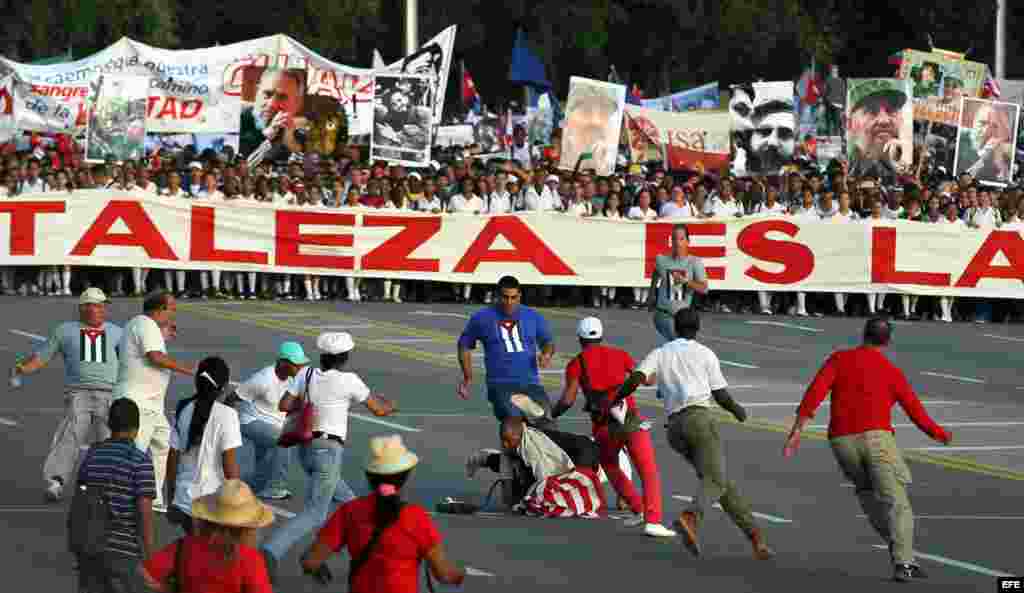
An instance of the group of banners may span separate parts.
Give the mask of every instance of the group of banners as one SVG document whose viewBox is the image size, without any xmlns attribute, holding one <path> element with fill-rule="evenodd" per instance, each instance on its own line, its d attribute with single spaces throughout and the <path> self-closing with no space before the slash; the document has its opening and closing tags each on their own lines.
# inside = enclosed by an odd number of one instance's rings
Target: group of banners
<svg viewBox="0 0 1024 593">
<path fill-rule="evenodd" d="M 357 68 L 333 63 L 287 36 L 278 35 L 222 46 L 190 50 L 159 49 L 125 38 L 92 56 L 69 63 L 45 65 L 24 64 L 0 57 L 0 134 L 19 132 L 61 133 L 86 138 L 88 160 L 128 160 L 143 155 L 145 133 L 218 135 L 238 138 L 225 140 L 245 154 L 258 153 L 261 158 L 279 158 L 293 152 L 313 152 L 328 156 L 351 135 L 371 135 L 382 151 L 401 151 L 400 159 L 423 165 L 429 161 L 429 140 L 423 145 L 441 119 L 456 30 L 453 25 L 422 45 L 417 52 L 392 64 L 375 69 Z M 374 125 L 377 116 L 387 121 L 381 126 Z M 382 91 L 374 83 L 379 77 Z"/>
<path fill-rule="evenodd" d="M 439 215 L 357 208 L 281 207 L 258 203 L 171 199 L 125 192 L 86 190 L 67 195 L 37 194 L 0 201 L 0 266 L 78 265 L 301 274 L 492 284 L 505 274 L 515 274 L 524 284 L 629 287 L 649 286 L 656 256 L 669 252 L 673 222 L 584 218 L 548 212 L 493 216 Z M 1019 228 L 981 229 L 906 221 L 847 222 L 798 220 L 781 217 L 749 217 L 722 221 L 687 220 L 692 253 L 703 260 L 713 290 L 744 290 L 865 293 L 885 292 L 973 297 L 1024 298 L 1024 239 Z"/>
</svg>

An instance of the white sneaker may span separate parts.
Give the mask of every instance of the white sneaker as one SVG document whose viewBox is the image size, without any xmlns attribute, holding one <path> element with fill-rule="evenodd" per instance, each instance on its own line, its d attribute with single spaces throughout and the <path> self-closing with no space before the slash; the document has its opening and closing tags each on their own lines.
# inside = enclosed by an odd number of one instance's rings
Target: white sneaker
<svg viewBox="0 0 1024 593">
<path fill-rule="evenodd" d="M 500 454 L 500 451 L 493 449 L 482 449 L 472 454 L 466 459 L 466 474 L 468 478 L 472 479 L 475 475 L 477 471 L 485 466 L 490 455 L 495 454 Z"/>
<path fill-rule="evenodd" d="M 158 503 L 154 502 L 152 505 L 152 511 L 158 513 L 167 514 L 167 509 L 166 504 L 163 502 Z"/>
<path fill-rule="evenodd" d="M 630 528 L 638 527 L 644 525 L 645 525 L 645 520 L 642 514 L 635 514 L 637 515 L 630 516 L 623 520 L 623 525 Z"/>
<path fill-rule="evenodd" d="M 45 492 L 47 500 L 51 502 L 57 502 L 61 500 L 63 492 L 63 485 L 57 479 L 50 479 L 48 482 L 47 487 Z"/>
<path fill-rule="evenodd" d="M 665 538 L 670 537 L 674 537 L 677 535 L 675 531 L 670 530 L 659 523 L 647 523 L 644 529 L 645 535 L 652 537 L 661 537 Z"/>
<path fill-rule="evenodd" d="M 539 418 L 545 416 L 545 411 L 543 407 L 524 394 L 515 394 L 510 397 L 511 403 L 528 416 L 532 418 Z"/>
</svg>

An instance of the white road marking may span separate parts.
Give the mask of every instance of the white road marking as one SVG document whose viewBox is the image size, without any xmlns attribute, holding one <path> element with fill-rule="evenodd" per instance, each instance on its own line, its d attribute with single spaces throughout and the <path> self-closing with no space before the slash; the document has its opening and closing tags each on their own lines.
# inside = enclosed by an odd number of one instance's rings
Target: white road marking
<svg viewBox="0 0 1024 593">
<path fill-rule="evenodd" d="M 272 318 L 300 318 L 317 317 L 321 314 L 312 312 L 293 312 L 271 313 L 265 313 L 261 312 L 259 317 Z"/>
<path fill-rule="evenodd" d="M 931 554 L 927 554 L 916 551 L 914 553 L 916 557 L 951 566 L 975 572 L 989 576 L 998 577 L 1009 577 L 1014 575 L 1008 573 L 990 569 L 971 563 L 959 561 L 941 556 Z M 879 545 L 872 545 L 876 549 L 888 551 L 887 546 Z"/>
<path fill-rule="evenodd" d="M 992 334 L 981 334 L 985 337 L 993 338 L 993 339 L 1024 343 L 1024 338 L 1018 338 L 1007 336 L 1003 336 Z"/>
<path fill-rule="evenodd" d="M 46 337 L 36 334 L 19 330 L 11 329 L 9 331 L 14 334 L 29 338 L 36 341 L 46 341 L 47 339 Z"/>
<path fill-rule="evenodd" d="M 752 515 L 770 522 L 784 524 L 788 524 L 793 523 L 793 521 L 785 518 L 767 514 L 756 512 L 752 512 Z M 693 502 L 693 497 L 682 495 L 673 495 L 673 498 L 679 500 L 687 502 Z M 715 503 L 712 507 L 718 510 L 722 510 L 720 503 Z"/>
<path fill-rule="evenodd" d="M 743 389 L 756 389 L 761 386 L 755 385 L 729 385 L 728 389 L 732 390 Z M 637 391 L 656 391 L 658 387 L 654 386 L 640 386 Z"/>
<path fill-rule="evenodd" d="M 18 426 L 19 424 L 18 422 L 6 418 L 0 417 L 0 424 L 8 426 Z"/>
<path fill-rule="evenodd" d="M 440 312 L 424 311 L 416 311 L 409 313 L 412 315 L 430 316 L 439 317 L 451 317 L 463 319 L 467 319 L 471 318 L 467 315 L 461 314 Z"/>
<path fill-rule="evenodd" d="M 433 338 L 425 337 L 402 337 L 398 338 L 387 338 L 370 340 L 371 343 L 380 344 L 397 343 L 395 344 L 412 343 L 427 343 L 437 341 Z"/>
<path fill-rule="evenodd" d="M 368 422 L 407 432 L 422 432 L 422 429 L 402 425 L 386 421 L 373 417 L 360 414 L 350 413 L 349 416 Z"/>
<path fill-rule="evenodd" d="M 774 346 L 743 340 L 714 336 L 706 334 L 701 334 L 702 338 L 707 340 L 733 344 L 749 346 L 754 348 L 758 348 L 766 350 L 780 352 L 797 353 L 802 352 L 798 349 Z"/>
<path fill-rule="evenodd" d="M 753 365 L 743 363 L 739 363 L 720 359 L 719 362 L 723 365 L 741 368 L 750 369 L 759 369 L 760 367 Z"/>
<path fill-rule="evenodd" d="M 1020 421 L 981 421 L 975 422 L 971 421 L 969 422 L 942 422 L 942 426 L 956 428 L 988 428 L 1001 427 L 1024 426 L 1024 422 Z M 910 423 L 895 423 L 891 426 L 895 428 L 915 428 L 917 425 Z M 828 424 L 815 424 L 807 427 L 813 429 L 824 429 L 828 428 Z"/>
<path fill-rule="evenodd" d="M 810 332 L 819 333 L 824 332 L 824 329 L 783 322 L 769 321 L 747 321 L 746 323 L 750 325 L 757 325 L 770 326 L 794 329 Z"/>
<path fill-rule="evenodd" d="M 844 483 L 840 485 L 845 488 L 856 488 L 856 485 L 852 483 Z"/>
<path fill-rule="evenodd" d="M 935 452 L 950 451 L 992 451 L 1015 450 L 1024 450 L 1024 446 L 936 446 L 932 447 L 926 447 L 908 448 L 905 450 L 916 451 L 931 451 Z"/>
<path fill-rule="evenodd" d="M 495 577 L 495 575 L 491 573 L 482 570 L 467 566 L 466 569 L 466 575 L 469 576 L 491 577 Z"/>
<path fill-rule="evenodd" d="M 800 402 L 740 402 L 745 407 L 775 407 L 796 406 L 800 405 Z M 946 405 L 958 405 L 962 402 L 951 400 L 922 400 L 920 403 L 933 406 Z M 830 401 L 825 401 L 820 405 L 825 406 L 830 406 Z"/>
<path fill-rule="evenodd" d="M 292 512 L 274 505 L 264 503 L 267 507 L 271 509 L 274 514 L 288 519 L 293 518 L 297 515 Z"/>
<path fill-rule="evenodd" d="M 1001 521 L 1008 520 L 1012 521 L 1019 520 L 1024 520 L 1024 516 L 1006 516 L 984 515 L 919 515 L 915 514 L 913 519 L 944 520 L 997 520 Z M 857 518 L 868 518 L 863 514 L 858 514 Z"/>
<path fill-rule="evenodd" d="M 986 382 L 981 379 L 934 372 L 922 372 L 921 374 L 923 375 L 942 378 L 964 382 L 979 384 L 983 384 Z"/>
<path fill-rule="evenodd" d="M 325 325 L 310 326 L 306 326 L 310 329 L 329 330 L 337 331 L 356 330 L 372 329 L 374 325 L 367 323 L 362 323 L 360 324 Z"/>
</svg>

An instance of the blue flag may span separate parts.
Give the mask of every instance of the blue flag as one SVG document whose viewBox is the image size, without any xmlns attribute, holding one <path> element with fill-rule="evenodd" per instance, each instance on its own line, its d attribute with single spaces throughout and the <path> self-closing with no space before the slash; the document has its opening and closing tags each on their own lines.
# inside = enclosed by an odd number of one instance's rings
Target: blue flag
<svg viewBox="0 0 1024 593">
<path fill-rule="evenodd" d="M 544 65 L 528 46 L 522 30 L 518 30 L 512 56 L 509 79 L 513 83 L 529 85 L 541 90 L 551 89 L 551 84 L 546 78 L 546 73 Z"/>
</svg>

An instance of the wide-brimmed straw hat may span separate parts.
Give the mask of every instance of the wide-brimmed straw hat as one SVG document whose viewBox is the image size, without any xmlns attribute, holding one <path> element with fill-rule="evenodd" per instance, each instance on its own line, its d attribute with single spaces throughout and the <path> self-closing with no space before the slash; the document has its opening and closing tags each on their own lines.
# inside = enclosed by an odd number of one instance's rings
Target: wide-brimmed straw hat
<svg viewBox="0 0 1024 593">
<path fill-rule="evenodd" d="M 394 475 L 410 470 L 418 464 L 418 457 L 406 448 L 399 434 L 371 438 L 369 445 L 369 454 L 365 470 L 368 473 L 379 475 Z"/>
<path fill-rule="evenodd" d="M 248 485 L 240 480 L 234 479 L 225 481 L 215 493 L 196 499 L 192 504 L 192 515 L 196 519 L 223 526 L 245 528 L 261 528 L 270 525 L 274 520 L 273 511 L 255 497 Z"/>
</svg>

